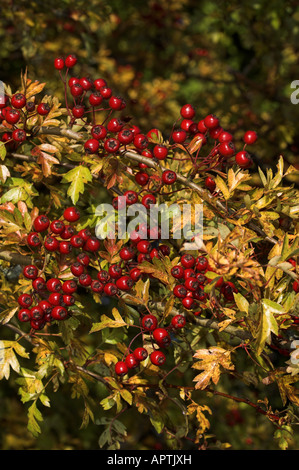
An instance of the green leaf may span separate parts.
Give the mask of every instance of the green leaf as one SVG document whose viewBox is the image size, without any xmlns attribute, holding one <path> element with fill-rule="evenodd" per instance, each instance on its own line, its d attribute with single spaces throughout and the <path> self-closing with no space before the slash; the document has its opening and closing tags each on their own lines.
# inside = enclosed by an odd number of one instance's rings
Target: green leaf
<svg viewBox="0 0 299 470">
<path fill-rule="evenodd" d="M 235 294 L 234 292 L 234 297 L 236 304 L 238 308 L 241 312 L 246 312 L 248 315 L 249 303 L 245 297 L 244 297 L 239 293 Z"/>
<path fill-rule="evenodd" d="M 5 143 L 0 143 L 0 159 L 3 160 L 5 159 L 6 155 L 7 154 L 6 147 Z"/>
<path fill-rule="evenodd" d="M 93 324 L 91 329 L 90 332 L 91 333 L 99 331 L 105 328 L 117 328 L 125 326 L 128 324 L 124 321 L 116 308 L 112 308 L 112 314 L 114 318 L 114 320 L 105 315 L 101 315 L 101 322 Z"/>
<path fill-rule="evenodd" d="M 85 184 L 92 181 L 92 176 L 90 171 L 87 167 L 79 165 L 68 172 L 63 176 L 62 183 L 66 183 L 70 182 L 71 183 L 67 191 L 67 194 L 71 199 L 74 204 L 76 204 L 79 198 L 80 194 L 84 194 Z"/>
<path fill-rule="evenodd" d="M 277 303 L 268 299 L 262 299 L 262 312 L 260 322 L 258 329 L 258 334 L 256 340 L 257 352 L 258 356 L 263 350 L 266 343 L 271 343 L 271 332 L 278 336 L 278 325 L 276 320 L 274 314 L 280 314 L 285 313 L 284 307 Z"/>
<path fill-rule="evenodd" d="M 43 419 L 42 415 L 38 409 L 36 405 L 36 402 L 33 402 L 31 406 L 29 407 L 28 412 L 28 429 L 32 434 L 35 438 L 36 437 L 41 433 L 40 425 L 39 427 L 38 421 L 43 421 Z"/>
</svg>

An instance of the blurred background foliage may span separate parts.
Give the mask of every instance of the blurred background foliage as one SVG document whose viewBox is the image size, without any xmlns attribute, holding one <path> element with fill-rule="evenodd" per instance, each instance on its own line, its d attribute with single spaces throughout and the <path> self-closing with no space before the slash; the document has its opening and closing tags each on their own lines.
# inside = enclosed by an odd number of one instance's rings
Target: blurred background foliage
<svg viewBox="0 0 299 470">
<path fill-rule="evenodd" d="M 254 162 L 262 167 L 275 165 L 280 154 L 290 163 L 299 167 L 299 105 L 292 104 L 290 100 L 292 81 L 299 79 L 298 57 L 299 47 L 299 9 L 297 1 L 275 0 L 214 1 L 204 0 L 136 0 L 129 2 L 118 0 L 30 0 L 2 0 L 0 22 L 1 46 L 0 50 L 1 80 L 11 85 L 13 90 L 19 88 L 21 71 L 28 69 L 29 77 L 47 83 L 46 92 L 57 95 L 63 101 L 63 89 L 52 63 L 56 56 L 74 53 L 78 56 L 80 73 L 105 78 L 111 87 L 127 100 L 126 113 L 145 131 L 158 126 L 166 138 L 179 114 L 181 105 L 190 101 L 197 109 L 199 119 L 209 113 L 214 113 L 221 118 L 221 124 L 241 138 L 246 129 L 258 131 L 259 140 L 255 148 Z M 1 383 L 0 396 L 2 405 L 0 411 L 0 448 L 8 449 L 98 449 L 98 439 L 102 431 L 98 421 L 85 429 L 80 429 L 79 403 L 76 399 L 70 400 L 67 393 L 55 393 L 51 409 L 45 410 L 43 434 L 35 441 L 28 432 L 26 412 L 16 397 L 16 387 L 13 376 L 9 381 Z M 237 407 L 231 400 L 210 398 L 201 393 L 199 399 L 212 408 L 210 443 L 218 446 L 214 436 L 236 449 L 278 449 L 278 444 L 273 438 L 273 427 L 267 420 L 245 404 Z M 159 449 L 169 447 L 148 426 L 146 418 L 140 425 L 141 415 L 137 420 L 133 413 L 123 414 L 123 420 L 130 430 L 126 446 L 130 448 Z M 240 381 L 224 384 L 224 389 L 230 388 L 232 395 L 242 394 Z M 273 402 L 279 410 L 281 402 L 276 390 L 273 390 Z M 184 380 L 191 384 L 193 375 L 191 371 L 184 373 Z M 240 363 L 237 368 L 244 371 L 248 365 Z M 100 401 L 104 390 L 96 390 Z M 91 396 L 93 387 L 100 388 L 99 384 L 91 384 Z M 292 439 L 291 448 L 299 448 Z M 274 361 L 282 360 L 277 352 Z M 179 413 L 176 407 L 168 412 Z M 249 399 L 256 400 L 254 391 Z"/>
</svg>

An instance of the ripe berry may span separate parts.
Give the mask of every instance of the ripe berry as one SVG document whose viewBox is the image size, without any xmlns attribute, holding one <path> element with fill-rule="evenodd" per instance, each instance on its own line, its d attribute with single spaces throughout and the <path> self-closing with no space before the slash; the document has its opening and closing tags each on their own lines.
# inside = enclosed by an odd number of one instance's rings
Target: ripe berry
<svg viewBox="0 0 299 470">
<path fill-rule="evenodd" d="M 134 257 L 135 253 L 133 249 L 129 247 L 124 247 L 120 250 L 119 254 L 120 258 L 125 261 L 131 260 Z"/>
<path fill-rule="evenodd" d="M 118 134 L 117 139 L 118 137 L 119 142 L 120 142 L 125 145 L 126 145 L 132 142 L 134 138 L 134 134 L 131 130 L 127 129 L 122 129 Z"/>
<path fill-rule="evenodd" d="M 86 91 L 90 90 L 93 86 L 93 82 L 90 78 L 86 77 L 82 77 L 79 82 L 82 88 Z"/>
<path fill-rule="evenodd" d="M 292 287 L 296 294 L 297 293 L 299 292 L 299 283 L 298 281 L 294 281 Z"/>
<path fill-rule="evenodd" d="M 104 99 L 109 99 L 112 95 L 112 89 L 107 86 L 101 86 L 99 90 Z"/>
<path fill-rule="evenodd" d="M 90 286 L 92 282 L 92 279 L 90 275 L 86 273 L 83 273 L 83 274 L 79 276 L 79 282 L 81 286 L 86 287 Z"/>
<path fill-rule="evenodd" d="M 250 145 L 255 143 L 257 139 L 257 133 L 254 131 L 247 131 L 244 135 L 243 139 L 246 144 Z"/>
<path fill-rule="evenodd" d="M 166 146 L 165 145 L 157 144 L 156 144 L 153 150 L 153 156 L 159 160 L 165 160 L 168 154 L 168 150 Z"/>
<path fill-rule="evenodd" d="M 29 246 L 33 248 L 37 247 L 41 245 L 41 241 L 37 232 L 32 232 L 28 235 L 27 240 L 27 242 Z"/>
<path fill-rule="evenodd" d="M 107 83 L 104 79 L 100 78 L 96 79 L 95 79 L 93 83 L 94 83 L 94 86 L 97 91 L 100 91 L 101 87 L 103 87 L 107 85 Z"/>
<path fill-rule="evenodd" d="M 65 225 L 63 231 L 60 233 L 60 237 L 64 240 L 72 239 L 70 238 L 75 234 L 75 230 L 73 226 L 69 225 Z"/>
<path fill-rule="evenodd" d="M 50 107 L 47 103 L 43 103 L 43 102 L 39 104 L 36 109 L 38 114 L 44 116 L 48 115 L 50 111 Z"/>
<path fill-rule="evenodd" d="M 64 219 L 68 221 L 69 222 L 74 222 L 80 219 L 80 214 L 79 210 L 75 207 L 69 207 L 65 209 L 63 215 Z"/>
<path fill-rule="evenodd" d="M 246 169 L 252 166 L 253 162 L 248 152 L 244 151 L 241 151 L 236 154 L 235 159 L 236 163 L 243 169 Z"/>
<path fill-rule="evenodd" d="M 171 342 L 170 336 L 167 330 L 163 328 L 156 328 L 153 332 L 153 337 L 155 341 L 159 346 L 164 348 L 169 346 Z"/>
<path fill-rule="evenodd" d="M 192 268 L 195 264 L 195 258 L 190 254 L 184 254 L 183 256 L 182 254 L 181 260 L 180 260 L 183 267 L 188 268 Z"/>
<path fill-rule="evenodd" d="M 186 119 L 182 120 L 180 125 L 182 130 L 187 131 L 185 132 L 190 132 L 190 127 L 192 130 L 194 122 L 194 121 L 190 119 Z"/>
<path fill-rule="evenodd" d="M 217 126 L 219 127 L 216 127 L 209 129 L 209 134 L 211 138 L 216 140 L 217 139 L 218 139 L 220 134 L 222 133 L 223 129 L 221 126 Z"/>
<path fill-rule="evenodd" d="M 36 278 L 38 274 L 38 270 L 36 266 L 32 265 L 26 265 L 23 270 L 23 274 L 27 279 L 31 279 L 32 280 Z"/>
<path fill-rule="evenodd" d="M 61 70 L 63 69 L 65 65 L 64 60 L 60 57 L 58 57 L 54 59 L 54 66 L 56 70 Z"/>
<path fill-rule="evenodd" d="M 31 313 L 29 309 L 25 308 L 18 310 L 18 320 L 21 322 L 27 322 L 29 321 L 31 317 Z"/>
<path fill-rule="evenodd" d="M 20 117 L 20 112 L 16 109 L 8 108 L 6 112 L 5 113 L 5 120 L 10 124 L 15 124 L 19 121 Z"/>
<path fill-rule="evenodd" d="M 109 282 L 111 278 L 109 273 L 107 271 L 103 270 L 102 270 L 97 273 L 98 280 L 100 281 L 100 282 L 105 284 Z"/>
<path fill-rule="evenodd" d="M 104 285 L 104 293 L 109 296 L 113 296 L 117 294 L 118 293 L 118 289 L 116 285 L 114 283 L 108 282 L 108 283 Z"/>
<path fill-rule="evenodd" d="M 124 108 L 125 106 L 125 102 L 122 97 L 116 96 L 111 96 L 111 98 L 109 100 L 109 107 L 115 110 L 120 110 Z"/>
<path fill-rule="evenodd" d="M 130 276 L 133 280 L 133 281 L 137 282 L 141 277 L 142 274 L 139 268 L 133 268 L 130 272 Z"/>
<path fill-rule="evenodd" d="M 157 351 L 153 351 L 150 355 L 150 360 L 152 363 L 153 364 L 157 366 L 161 366 L 164 364 L 166 360 L 166 356 L 165 355 L 162 351 L 156 350 Z"/>
<path fill-rule="evenodd" d="M 176 265 L 171 270 L 171 275 L 177 279 L 182 279 L 184 276 L 184 268 L 182 266 Z"/>
<path fill-rule="evenodd" d="M 181 284 L 174 286 L 173 293 L 174 295 L 179 298 L 183 298 L 186 297 L 187 293 L 187 290 L 185 286 Z"/>
<path fill-rule="evenodd" d="M 81 263 L 77 261 L 71 265 L 71 271 L 74 276 L 78 277 L 84 273 L 84 267 Z"/>
<path fill-rule="evenodd" d="M 170 185 L 174 184 L 177 178 L 177 176 L 175 172 L 171 170 L 165 170 L 162 174 L 162 182 L 165 184 Z"/>
<path fill-rule="evenodd" d="M 45 313 L 43 314 L 47 314 L 51 312 L 53 308 L 53 304 L 52 306 L 51 303 L 46 300 L 41 300 L 43 301 L 40 301 L 38 305 L 39 305 L 39 306 L 42 310 Z"/>
<path fill-rule="evenodd" d="M 23 108 L 26 104 L 26 97 L 22 93 L 18 93 L 14 95 L 13 95 L 11 99 L 11 104 L 14 108 L 19 109 Z"/>
<path fill-rule="evenodd" d="M 64 320 L 68 315 L 68 313 L 65 307 L 59 305 L 54 307 L 51 312 L 51 315 L 54 320 Z"/>
<path fill-rule="evenodd" d="M 134 283 L 134 282 L 130 276 L 126 275 L 125 275 L 116 280 L 116 285 L 120 291 L 127 291 L 131 289 L 133 287 Z"/>
<path fill-rule="evenodd" d="M 128 372 L 128 368 L 125 362 L 123 361 L 118 361 L 115 365 L 115 373 L 120 376 L 126 375 Z"/>
<path fill-rule="evenodd" d="M 21 294 L 18 298 L 18 302 L 21 307 L 27 308 L 31 306 L 33 301 L 32 296 L 28 294 L 24 293 L 25 294 Z"/>
<path fill-rule="evenodd" d="M 204 119 L 200 120 L 197 124 L 197 127 L 200 133 L 205 134 L 208 130 L 208 129 L 205 124 Z"/>
<path fill-rule="evenodd" d="M 83 246 L 84 245 L 84 241 L 83 238 L 78 235 L 73 235 L 70 240 L 70 242 L 71 246 L 75 248 L 79 248 Z"/>
<path fill-rule="evenodd" d="M 40 320 L 42 319 L 44 315 L 44 311 L 42 310 L 40 306 L 36 305 L 30 309 L 30 318 L 34 320 Z"/>
<path fill-rule="evenodd" d="M 120 142 L 116 139 L 111 137 L 105 140 L 104 145 L 105 150 L 109 153 L 115 153 L 119 150 L 120 144 Z"/>
<path fill-rule="evenodd" d="M 66 294 L 64 295 L 63 296 L 63 305 L 61 306 L 70 306 L 74 305 L 75 301 L 75 297 L 71 296 L 73 295 L 68 295 Z"/>
<path fill-rule="evenodd" d="M 143 134 L 140 133 L 140 134 L 135 135 L 134 138 L 133 143 L 136 148 L 140 150 L 142 150 L 146 149 L 149 144 L 148 138 Z"/>
<path fill-rule="evenodd" d="M 36 217 L 33 223 L 33 226 L 36 232 L 41 232 L 47 230 L 47 229 L 49 226 L 50 222 L 47 216 L 43 215 L 38 215 L 40 216 Z"/>
<path fill-rule="evenodd" d="M 83 265 L 84 266 L 88 266 L 90 262 L 90 260 L 89 256 L 85 253 L 80 253 L 77 257 L 77 261 Z"/>
<path fill-rule="evenodd" d="M 157 328 L 158 322 L 156 317 L 150 314 L 143 316 L 141 323 L 143 328 L 147 330 L 148 331 L 153 331 Z"/>
<path fill-rule="evenodd" d="M 56 306 L 61 305 L 61 304 L 63 300 L 63 295 L 57 292 L 54 292 L 50 294 L 48 298 L 48 301 L 51 305 Z"/>
<path fill-rule="evenodd" d="M 108 274 L 109 274 L 111 278 L 116 279 L 120 278 L 122 275 L 122 269 L 119 265 L 115 264 L 111 265 L 110 265 L 108 269 Z"/>
<path fill-rule="evenodd" d="M 135 175 L 135 179 L 136 183 L 140 185 L 140 186 L 144 186 L 148 183 L 149 177 L 149 175 L 147 173 L 143 172 L 139 172 Z"/>
<path fill-rule="evenodd" d="M 75 118 L 80 118 L 84 115 L 85 111 L 85 107 L 82 105 L 75 105 L 72 109 L 72 113 Z"/>
<path fill-rule="evenodd" d="M 102 125 L 94 125 L 91 130 L 91 134 L 94 139 L 101 140 L 105 139 L 107 135 L 107 129 Z"/>
<path fill-rule="evenodd" d="M 115 133 L 119 133 L 122 129 L 124 125 L 124 124 L 121 120 L 116 118 L 112 118 L 107 124 L 107 130 L 110 132 Z"/>
<path fill-rule="evenodd" d="M 22 129 L 15 129 L 12 133 L 12 137 L 15 142 L 20 143 L 25 141 L 26 139 L 26 132 Z"/>
<path fill-rule="evenodd" d="M 46 286 L 49 292 L 60 292 L 62 289 L 62 284 L 60 280 L 56 278 L 52 278 L 47 281 Z"/>
<path fill-rule="evenodd" d="M 95 293 L 99 293 L 103 292 L 104 287 L 102 283 L 101 282 L 97 280 L 93 280 L 90 287 L 91 287 L 92 291 L 97 292 Z"/>
<path fill-rule="evenodd" d="M 202 256 L 198 256 L 196 259 L 196 270 L 199 271 L 206 271 L 206 270 L 208 267 L 208 261 L 206 257 Z"/>
<path fill-rule="evenodd" d="M 191 104 L 185 104 L 185 105 L 181 107 L 180 113 L 183 118 L 186 119 L 192 119 L 195 115 L 195 110 Z"/>
<path fill-rule="evenodd" d="M 179 329 L 184 327 L 186 323 L 186 318 L 182 315 L 178 314 L 173 317 L 171 321 L 171 324 L 175 329 Z"/>
<path fill-rule="evenodd" d="M 43 318 L 39 320 L 35 320 L 31 319 L 30 322 L 31 329 L 32 328 L 36 330 L 40 330 L 44 328 L 45 322 Z"/>
<path fill-rule="evenodd" d="M 185 286 L 188 290 L 192 291 L 196 291 L 198 288 L 200 284 L 199 283 L 196 279 L 197 278 L 190 277 L 185 280 Z"/>
<path fill-rule="evenodd" d="M 49 236 L 45 239 L 44 245 L 47 251 L 53 252 L 58 250 L 59 248 L 59 242 L 55 237 Z"/>
<path fill-rule="evenodd" d="M 187 137 L 187 133 L 183 129 L 179 129 L 174 131 L 173 130 L 172 136 L 172 140 L 176 143 L 181 143 L 185 142 L 185 141 Z"/>
<path fill-rule="evenodd" d="M 146 349 L 142 347 L 137 347 L 133 352 L 134 357 L 139 361 L 143 361 L 144 360 L 148 357 L 148 353 Z"/>
<path fill-rule="evenodd" d="M 182 299 L 182 303 L 185 308 L 187 309 L 191 309 L 195 306 L 195 302 L 193 298 L 191 297 L 186 297 Z"/>
<path fill-rule="evenodd" d="M 77 291 L 77 283 L 73 280 L 66 280 L 62 285 L 62 291 L 66 294 L 72 295 L 73 293 Z"/>
<path fill-rule="evenodd" d="M 84 249 L 87 251 L 94 252 L 99 250 L 100 246 L 100 242 L 97 238 L 92 236 L 93 237 L 88 238 L 84 246 Z"/>
<path fill-rule="evenodd" d="M 73 54 L 71 54 L 67 56 L 65 60 L 65 64 L 67 68 L 71 68 L 75 66 L 77 62 L 77 57 Z"/>
<path fill-rule="evenodd" d="M 221 143 L 223 142 L 227 142 L 232 141 L 233 137 L 230 133 L 226 131 L 222 131 L 218 137 L 218 141 Z"/>
<path fill-rule="evenodd" d="M 150 253 L 151 249 L 151 245 L 149 241 L 147 240 L 142 240 L 137 243 L 137 250 L 141 253 L 147 254 Z"/>
<path fill-rule="evenodd" d="M 91 233 L 89 229 L 85 228 L 87 229 L 82 229 L 78 232 L 78 236 L 82 238 L 85 242 L 91 237 Z"/>
<path fill-rule="evenodd" d="M 151 207 L 149 206 L 156 203 L 156 197 L 152 194 L 147 194 L 143 196 L 141 201 L 142 205 L 143 205 L 148 209 Z"/>
<path fill-rule="evenodd" d="M 86 153 L 89 154 L 93 154 L 97 153 L 97 152 L 99 148 L 99 141 L 96 139 L 88 139 L 84 144 L 84 148 Z"/>
<path fill-rule="evenodd" d="M 235 147 L 233 143 L 234 142 L 229 141 L 227 142 L 223 142 L 219 145 L 218 150 L 220 154 L 224 157 L 229 157 L 235 154 Z"/>
<path fill-rule="evenodd" d="M 60 242 L 59 243 L 59 252 L 62 254 L 69 254 L 72 250 L 72 246 L 70 242 L 66 241 L 62 241 Z"/>
<path fill-rule="evenodd" d="M 206 127 L 207 128 L 209 129 L 214 128 L 219 126 L 219 120 L 215 115 L 211 114 L 204 118 L 204 123 Z"/>
<path fill-rule="evenodd" d="M 233 283 L 228 281 L 229 282 L 226 282 L 222 285 L 221 290 L 222 295 L 227 299 L 225 300 L 230 300 L 230 301 L 234 300 L 234 293 L 238 293 L 238 289 L 236 287 Z"/>
<path fill-rule="evenodd" d="M 129 205 L 137 203 L 138 199 L 138 195 L 135 191 L 131 190 L 128 190 L 124 192 L 124 196 L 126 200 L 126 204 Z"/>
<path fill-rule="evenodd" d="M 126 366 L 127 364 L 128 369 L 133 369 L 139 366 L 139 362 L 136 358 L 132 352 L 130 355 L 129 353 L 125 360 Z"/>
<path fill-rule="evenodd" d="M 205 187 L 212 193 L 214 192 L 216 188 L 216 184 L 214 180 L 209 175 L 205 180 Z"/>
<path fill-rule="evenodd" d="M 38 277 L 32 281 L 32 286 L 35 291 L 40 292 L 46 288 L 46 282 L 42 277 Z"/>
</svg>

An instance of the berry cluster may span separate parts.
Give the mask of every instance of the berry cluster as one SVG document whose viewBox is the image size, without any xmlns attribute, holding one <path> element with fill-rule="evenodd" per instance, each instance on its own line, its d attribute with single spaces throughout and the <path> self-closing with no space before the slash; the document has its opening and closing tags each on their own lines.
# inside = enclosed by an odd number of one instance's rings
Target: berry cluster
<svg viewBox="0 0 299 470">
<path fill-rule="evenodd" d="M 3 133 L 1 139 L 10 150 L 14 150 L 27 139 L 27 133 L 25 129 L 25 125 L 27 120 L 35 115 L 46 116 L 50 113 L 50 108 L 49 104 L 45 102 L 41 102 L 37 104 L 33 101 L 28 101 L 23 93 L 16 93 L 10 97 L 6 94 L 3 101 L 0 104 L 0 122 L 3 126 L 8 128 L 8 131 Z"/>
<path fill-rule="evenodd" d="M 151 363 L 156 366 L 162 366 L 166 360 L 166 354 L 160 349 L 164 349 L 170 346 L 171 342 L 171 336 L 169 332 L 183 328 L 186 323 L 185 315 L 178 314 L 173 317 L 169 326 L 163 328 L 158 325 L 158 320 L 156 316 L 151 314 L 145 314 L 141 320 L 141 331 L 145 341 L 149 341 L 151 344 L 152 350 L 149 357 Z M 148 350 L 144 346 L 138 347 L 128 354 L 126 356 L 123 360 L 119 361 L 115 365 L 115 373 L 121 376 L 126 375 L 129 371 L 129 370 L 137 368 L 141 362 L 148 358 Z M 146 335 L 150 335 L 148 339 Z"/>
</svg>

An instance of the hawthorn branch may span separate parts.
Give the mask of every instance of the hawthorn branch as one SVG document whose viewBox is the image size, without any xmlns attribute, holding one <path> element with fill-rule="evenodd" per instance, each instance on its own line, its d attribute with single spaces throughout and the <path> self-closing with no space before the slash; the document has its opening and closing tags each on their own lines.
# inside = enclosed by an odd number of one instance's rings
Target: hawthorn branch
<svg viewBox="0 0 299 470">
<path fill-rule="evenodd" d="M 0 259 L 11 263 L 15 265 L 25 265 L 32 264 L 32 260 L 33 258 L 28 256 L 13 252 L 7 251 L 0 251 Z M 38 262 L 42 262 L 38 259 L 35 259 L 35 262 L 40 263 Z"/>
</svg>

